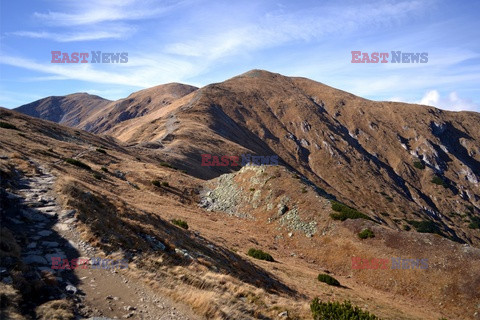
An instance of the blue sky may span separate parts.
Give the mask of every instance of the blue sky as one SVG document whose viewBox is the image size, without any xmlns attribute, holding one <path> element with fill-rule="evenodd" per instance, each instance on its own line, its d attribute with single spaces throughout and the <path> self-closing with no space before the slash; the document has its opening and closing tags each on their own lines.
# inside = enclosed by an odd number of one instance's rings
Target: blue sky
<svg viewBox="0 0 480 320">
<path fill-rule="evenodd" d="M 163 1 L 105 0 L 62 1 L 52 0 L 1 1 L 0 42 L 0 106 L 11 108 L 51 95 L 63 95 L 76 92 L 86 92 L 110 99 L 122 98 L 137 90 L 169 82 L 180 82 L 199 86 L 222 81 L 251 69 L 264 69 L 290 76 L 303 76 L 369 99 L 423 103 L 450 110 L 470 110 L 480 112 L 480 1 L 407 0 L 403 1 L 221 1 L 167 0 Z M 72 52 L 128 52 L 128 63 L 83 63 L 61 64 L 51 63 L 51 51 Z M 371 52 L 428 52 L 428 63 L 369 63 L 352 63 L 351 51 Z"/>
</svg>

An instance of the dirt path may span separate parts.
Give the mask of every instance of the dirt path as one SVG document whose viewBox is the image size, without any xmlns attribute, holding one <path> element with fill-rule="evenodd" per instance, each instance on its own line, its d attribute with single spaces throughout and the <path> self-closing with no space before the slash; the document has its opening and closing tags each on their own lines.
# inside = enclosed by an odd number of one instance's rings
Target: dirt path
<svg viewBox="0 0 480 320">
<path fill-rule="evenodd" d="M 52 256 L 70 260 L 74 258 L 84 257 L 88 258 L 101 257 L 98 251 L 80 239 L 76 226 L 75 210 L 64 210 L 58 205 L 53 188 L 56 178 L 44 168 L 31 161 L 37 168 L 37 174 L 32 177 L 25 177 L 20 180 L 20 188 L 11 196 L 20 198 L 21 206 L 21 217 L 8 217 L 14 230 L 21 231 L 26 235 L 26 248 L 22 248 L 22 258 L 25 263 L 33 267 L 36 272 L 52 272 L 60 286 L 65 291 L 62 297 L 71 296 L 76 303 L 77 310 L 80 315 L 78 319 L 93 317 L 123 318 L 152 320 L 167 319 L 202 319 L 197 316 L 186 306 L 173 302 L 168 298 L 159 296 L 151 291 L 146 285 L 137 280 L 128 278 L 120 270 L 94 269 L 89 265 L 87 269 L 52 269 Z"/>
</svg>

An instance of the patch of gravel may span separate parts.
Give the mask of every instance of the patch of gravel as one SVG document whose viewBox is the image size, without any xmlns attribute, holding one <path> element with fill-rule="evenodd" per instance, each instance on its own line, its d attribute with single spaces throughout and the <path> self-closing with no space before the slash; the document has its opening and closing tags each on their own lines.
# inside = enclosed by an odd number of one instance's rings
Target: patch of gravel
<svg viewBox="0 0 480 320">
<path fill-rule="evenodd" d="M 303 233 L 308 237 L 313 236 L 317 231 L 317 221 L 302 221 L 300 211 L 295 204 L 289 205 L 292 202 L 290 197 L 284 196 L 279 199 L 274 200 L 272 190 L 262 189 L 270 179 L 265 173 L 267 169 L 263 166 L 245 166 L 236 173 L 226 174 L 220 176 L 214 180 L 215 185 L 214 189 L 204 190 L 199 206 L 209 211 L 218 211 L 242 218 L 255 219 L 252 215 L 240 211 L 240 208 L 245 208 L 245 204 L 253 209 L 257 209 L 263 206 L 268 211 L 277 208 L 273 213 L 272 217 L 268 219 L 268 222 L 278 221 L 279 225 L 286 228 L 291 231 L 299 231 Z M 250 188 L 244 189 L 237 184 L 235 180 L 236 176 L 244 173 L 247 171 L 254 171 L 255 174 L 250 177 L 248 181 Z"/>
</svg>

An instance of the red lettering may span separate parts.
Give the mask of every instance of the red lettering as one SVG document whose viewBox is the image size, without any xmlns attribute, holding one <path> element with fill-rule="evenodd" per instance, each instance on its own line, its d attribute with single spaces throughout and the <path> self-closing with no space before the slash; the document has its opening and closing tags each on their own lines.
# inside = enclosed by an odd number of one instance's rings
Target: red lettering
<svg viewBox="0 0 480 320">
<path fill-rule="evenodd" d="M 212 166 L 220 166 L 220 162 L 218 156 L 213 156 L 212 162 Z"/>
<path fill-rule="evenodd" d="M 379 61 L 379 56 L 378 58 L 379 53 L 377 52 L 373 52 L 371 56 L 371 63 L 378 63 Z"/>
<path fill-rule="evenodd" d="M 361 63 L 362 61 L 358 58 L 361 53 L 361 51 L 351 51 L 352 57 L 351 63 Z"/>
<path fill-rule="evenodd" d="M 72 57 L 71 62 L 74 63 L 78 63 L 79 61 L 79 54 L 78 52 L 74 52 L 73 54 L 72 52 L 71 59 Z"/>
<path fill-rule="evenodd" d="M 239 166 L 238 161 L 239 163 L 240 158 L 237 156 L 230 156 L 231 164 L 231 166 Z"/>
<path fill-rule="evenodd" d="M 208 161 L 212 156 L 209 154 L 202 154 L 201 157 L 202 157 L 202 161 L 201 166 L 212 166 L 212 163 Z"/>
<path fill-rule="evenodd" d="M 80 58 L 82 58 L 81 63 L 86 63 L 89 62 L 85 59 L 89 57 L 89 53 L 80 53 Z"/>
<path fill-rule="evenodd" d="M 58 56 L 62 53 L 59 51 L 51 51 L 52 57 L 51 63 L 61 63 L 61 61 Z"/>
<path fill-rule="evenodd" d="M 62 58 L 61 63 L 71 63 L 69 57 L 68 53 L 64 52 L 63 54 L 62 52 Z"/>
<path fill-rule="evenodd" d="M 352 264 L 352 269 L 361 269 L 360 265 L 361 263 L 361 258 L 359 257 L 353 257 L 351 258 Z"/>
<path fill-rule="evenodd" d="M 84 259 L 79 259 L 78 264 L 79 265 L 81 266 L 81 269 L 87 269 L 87 267 L 89 259 L 83 258 Z"/>
<path fill-rule="evenodd" d="M 364 63 L 370 63 L 369 54 L 367 53 L 362 53 L 362 57 L 363 57 L 361 62 Z"/>
<path fill-rule="evenodd" d="M 76 269 L 78 266 L 78 259 L 75 258 L 71 260 L 70 265 L 71 269 Z"/>
<path fill-rule="evenodd" d="M 63 259 L 63 263 L 61 267 L 59 268 L 62 269 L 70 269 L 70 267 L 68 259 Z"/>
<path fill-rule="evenodd" d="M 228 166 L 229 164 L 229 157 L 227 156 L 222 156 L 221 159 L 222 164 L 219 165 L 223 166 Z"/>
<path fill-rule="evenodd" d="M 380 58 L 382 58 L 381 63 L 388 63 L 388 60 L 385 59 L 389 57 L 389 53 L 383 52 L 385 53 L 380 53 Z"/>
<path fill-rule="evenodd" d="M 51 257 L 52 263 L 51 269 L 59 269 L 59 266 L 61 262 L 61 258 L 59 257 Z"/>
</svg>

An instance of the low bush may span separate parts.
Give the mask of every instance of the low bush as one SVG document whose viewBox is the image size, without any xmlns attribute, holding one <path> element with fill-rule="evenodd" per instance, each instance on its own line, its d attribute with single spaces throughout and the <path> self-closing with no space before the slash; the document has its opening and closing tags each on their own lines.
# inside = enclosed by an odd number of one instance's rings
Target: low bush
<svg viewBox="0 0 480 320">
<path fill-rule="evenodd" d="M 106 150 L 105 150 L 101 148 L 97 148 L 96 151 L 103 154 L 107 154 Z"/>
<path fill-rule="evenodd" d="M 86 170 L 91 170 L 91 167 L 88 165 L 78 160 L 70 158 L 66 158 L 65 161 L 66 162 L 68 163 L 76 166 Z"/>
<path fill-rule="evenodd" d="M 151 182 L 154 186 L 158 187 L 162 186 L 161 185 L 160 181 L 156 180 L 154 180 Z"/>
<path fill-rule="evenodd" d="M 359 238 L 361 239 L 374 238 L 375 236 L 373 232 L 369 229 L 365 229 L 363 230 L 359 233 L 358 234 Z"/>
<path fill-rule="evenodd" d="M 331 206 L 332 210 L 339 212 L 337 213 L 339 214 L 333 213 L 330 215 L 332 219 L 337 220 L 345 221 L 347 219 L 364 219 L 371 220 L 368 216 L 348 206 L 336 201 L 331 201 Z"/>
<path fill-rule="evenodd" d="M 101 170 L 106 173 L 110 172 L 109 171 L 108 168 L 104 167 L 101 167 Z"/>
<path fill-rule="evenodd" d="M 8 129 L 19 130 L 16 126 L 6 122 L 0 121 L 0 128 Z"/>
<path fill-rule="evenodd" d="M 165 187 L 169 187 L 169 183 L 165 181 L 164 181 L 160 184 Z"/>
<path fill-rule="evenodd" d="M 180 219 L 175 219 L 171 220 L 172 223 L 173 224 L 180 227 L 184 229 L 188 229 L 189 227 L 188 228 L 188 224 L 187 222 Z"/>
<path fill-rule="evenodd" d="M 248 252 L 247 251 L 247 255 L 257 259 L 262 260 L 273 262 L 274 261 L 273 257 L 269 254 L 263 251 L 258 249 L 250 248 Z"/>
<path fill-rule="evenodd" d="M 166 162 L 161 162 L 159 163 L 160 165 L 161 166 L 169 168 L 176 169 L 175 167 L 170 164 Z"/>
<path fill-rule="evenodd" d="M 347 320 L 381 320 L 378 317 L 368 312 L 363 310 L 356 306 L 351 305 L 350 301 L 344 301 L 343 303 L 335 302 L 323 302 L 316 298 L 311 301 L 310 307 L 312 314 L 314 320 L 340 320 L 338 319 Z"/>
<path fill-rule="evenodd" d="M 413 164 L 415 168 L 422 170 L 425 169 L 425 164 L 421 161 L 415 161 Z"/>
<path fill-rule="evenodd" d="M 446 182 L 445 183 L 444 179 L 439 176 L 435 175 L 434 176 L 431 181 L 432 183 L 443 186 L 444 188 L 448 188 L 448 186 Z"/>
<path fill-rule="evenodd" d="M 436 224 L 434 221 L 428 220 L 420 221 L 410 220 L 406 220 L 407 222 L 415 228 L 417 232 L 424 233 L 433 233 L 438 234 L 442 236 L 444 236 L 440 229 Z"/>
<path fill-rule="evenodd" d="M 93 177 L 98 180 L 102 180 L 103 176 L 99 173 L 95 172 L 94 174 L 93 172 Z"/>
<path fill-rule="evenodd" d="M 319 280 L 317 281 L 323 282 L 329 285 L 334 286 L 340 286 L 340 282 L 331 276 L 327 274 L 319 274 L 317 278 Z"/>
<path fill-rule="evenodd" d="M 471 219 L 471 223 L 469 224 L 469 228 L 474 229 L 480 229 L 480 218 L 478 217 L 472 217 Z"/>
</svg>

